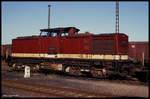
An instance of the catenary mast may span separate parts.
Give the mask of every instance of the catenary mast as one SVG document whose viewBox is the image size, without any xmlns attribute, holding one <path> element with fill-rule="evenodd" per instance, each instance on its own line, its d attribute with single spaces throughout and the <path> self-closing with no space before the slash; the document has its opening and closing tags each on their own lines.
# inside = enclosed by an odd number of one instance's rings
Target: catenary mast
<svg viewBox="0 0 150 99">
<path fill-rule="evenodd" d="M 115 33 L 119 34 L 119 1 L 116 1 L 116 24 Z"/>
</svg>

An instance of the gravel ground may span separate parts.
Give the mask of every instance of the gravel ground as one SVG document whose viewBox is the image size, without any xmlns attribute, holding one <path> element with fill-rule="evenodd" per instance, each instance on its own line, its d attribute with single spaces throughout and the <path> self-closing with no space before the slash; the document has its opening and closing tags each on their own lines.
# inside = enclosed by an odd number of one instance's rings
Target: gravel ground
<svg viewBox="0 0 150 99">
<path fill-rule="evenodd" d="M 32 74 L 31 78 L 24 78 L 24 74 L 22 73 L 13 72 L 9 72 L 9 73 L 2 74 L 2 79 L 8 79 L 21 81 L 26 82 L 30 82 L 39 84 L 52 85 L 66 88 L 70 88 L 84 91 L 93 92 L 103 94 L 115 95 L 129 97 L 149 97 L 149 93 L 148 86 L 141 85 L 137 85 L 121 84 L 112 82 L 104 81 L 97 81 L 87 80 L 71 79 L 56 75 L 48 75 L 46 76 L 42 74 Z"/>
<path fill-rule="evenodd" d="M 69 78 L 57 75 L 49 75 L 45 76 L 44 74 L 35 73 L 31 73 L 31 77 L 29 78 L 24 78 L 24 73 L 22 72 L 2 72 L 2 79 L 16 80 L 26 82 L 30 82 L 39 84 L 52 85 L 60 87 L 69 88 L 85 91 L 98 93 L 102 94 L 115 95 L 129 97 L 149 97 L 149 90 L 148 86 L 140 85 L 136 85 L 124 84 L 118 83 L 107 81 L 101 81 L 85 80 Z M 5 90 L 2 89 L 2 92 L 5 93 L 6 93 Z"/>
</svg>

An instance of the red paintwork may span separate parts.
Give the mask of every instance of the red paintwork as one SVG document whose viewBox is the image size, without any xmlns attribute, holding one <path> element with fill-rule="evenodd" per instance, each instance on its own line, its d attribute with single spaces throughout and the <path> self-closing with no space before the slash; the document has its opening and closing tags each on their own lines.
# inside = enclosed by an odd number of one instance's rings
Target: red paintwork
<svg viewBox="0 0 150 99">
<path fill-rule="evenodd" d="M 38 38 L 26 37 L 28 38 L 20 38 L 12 40 L 12 53 L 38 53 L 39 49 L 38 40 L 40 38 L 36 37 Z"/>
<path fill-rule="evenodd" d="M 118 54 L 126 54 L 127 55 L 129 51 L 128 48 L 128 36 L 126 35 L 119 35 L 118 40 Z M 121 41 L 125 40 L 125 44 Z"/>
<path fill-rule="evenodd" d="M 54 37 L 43 37 L 37 36 L 23 37 L 17 38 L 12 40 L 12 52 L 15 53 L 44 53 L 55 54 L 53 53 L 62 54 L 93 54 L 92 51 L 92 41 L 95 39 L 104 39 L 102 40 L 109 39 L 114 39 L 115 45 L 114 43 L 114 47 L 115 53 L 111 53 L 114 54 L 120 54 L 127 55 L 128 53 L 128 36 L 122 33 L 118 34 L 95 34 L 86 33 L 82 34 L 77 34 L 70 36 L 60 37 L 62 36 Z M 122 39 L 124 39 L 126 40 L 126 44 L 122 44 Z M 106 45 L 96 45 L 99 46 L 108 46 Z M 100 54 L 104 54 L 102 53 L 97 53 Z M 118 40 L 118 44 L 117 42 Z"/>
<path fill-rule="evenodd" d="M 142 58 L 142 54 L 144 51 L 144 58 L 145 60 L 149 60 L 149 46 L 148 48 L 149 42 L 129 42 L 129 57 L 130 57 L 134 59 L 141 60 Z"/>
</svg>

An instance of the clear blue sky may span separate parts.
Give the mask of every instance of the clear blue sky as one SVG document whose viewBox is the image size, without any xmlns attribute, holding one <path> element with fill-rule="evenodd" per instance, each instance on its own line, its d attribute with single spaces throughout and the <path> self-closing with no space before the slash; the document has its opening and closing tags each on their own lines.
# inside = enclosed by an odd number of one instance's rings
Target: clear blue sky
<svg viewBox="0 0 150 99">
<path fill-rule="evenodd" d="M 51 28 L 60 27 L 68 27 L 72 26 L 76 27 L 80 29 L 79 33 L 83 33 L 87 31 L 93 33 L 114 33 L 115 31 L 115 5 L 116 3 L 112 1 L 106 2 L 69 2 L 65 1 L 61 2 L 11 2 L 3 2 L 5 1 L 1 2 L 2 8 L 2 24 L 2 30 L 1 34 L 2 44 L 11 44 L 12 42 L 11 40 L 19 36 L 24 36 L 39 35 L 40 31 L 40 29 L 47 28 L 48 26 L 48 4 L 52 4 L 51 11 L 51 22 L 50 24 Z M 149 41 L 148 24 L 149 26 L 148 21 L 149 16 L 148 11 L 148 2 L 119 2 L 119 9 L 120 15 L 119 13 L 120 25 L 120 33 L 126 33 L 129 37 L 129 41 Z"/>
</svg>

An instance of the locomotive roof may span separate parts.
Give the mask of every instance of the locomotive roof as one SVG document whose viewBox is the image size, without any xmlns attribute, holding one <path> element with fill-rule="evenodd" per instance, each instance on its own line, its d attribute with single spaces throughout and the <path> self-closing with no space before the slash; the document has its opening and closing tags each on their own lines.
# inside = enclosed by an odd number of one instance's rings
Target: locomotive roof
<svg viewBox="0 0 150 99">
<path fill-rule="evenodd" d="M 103 33 L 101 34 L 93 34 L 93 36 L 108 36 L 119 35 L 123 35 L 128 36 L 124 33 L 118 33 L 120 34 L 114 33 L 106 33 L 108 34 L 104 33 L 106 34 Z"/>
<path fill-rule="evenodd" d="M 77 27 L 58 27 L 60 28 L 56 28 L 46 29 L 40 29 L 41 32 L 60 32 L 60 30 L 63 32 L 67 32 L 72 28 L 76 31 L 74 32 L 79 32 L 81 30 L 76 28 Z"/>
<path fill-rule="evenodd" d="M 117 34 L 115 33 L 109 33 L 105 34 L 107 33 L 103 34 L 105 33 L 100 34 L 96 34 L 85 32 L 87 33 L 81 33 L 69 36 L 65 36 L 68 37 L 87 37 L 87 36 L 100 37 L 98 36 L 104 37 L 118 35 L 123 35 L 128 36 L 126 34 L 122 33 Z M 38 38 L 40 36 L 26 36 L 22 37 L 17 37 L 17 39 L 29 39 Z M 60 29 L 60 28 L 59 27 L 59 29 Z"/>
</svg>

